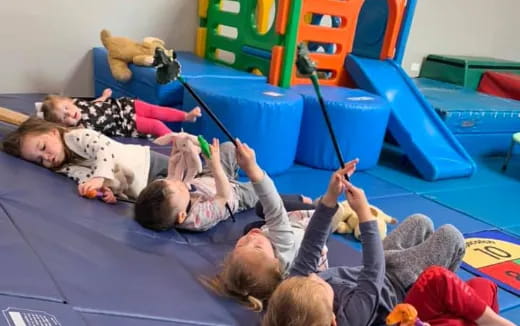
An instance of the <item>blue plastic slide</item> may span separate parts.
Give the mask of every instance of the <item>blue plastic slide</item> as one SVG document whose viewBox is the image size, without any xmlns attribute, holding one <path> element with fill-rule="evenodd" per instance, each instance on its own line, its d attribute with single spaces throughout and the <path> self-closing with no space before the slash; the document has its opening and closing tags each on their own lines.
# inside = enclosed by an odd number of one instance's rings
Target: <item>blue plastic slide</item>
<svg viewBox="0 0 520 326">
<path fill-rule="evenodd" d="M 420 174 L 427 180 L 434 180 L 470 176 L 475 172 L 476 166 L 474 162 L 457 140 L 447 128 L 431 106 L 416 87 L 413 82 L 399 65 L 392 61 L 384 61 L 357 57 L 351 54 L 346 61 L 346 68 L 358 87 L 387 98 L 392 110 L 389 123 L 389 128 L 391 133 Z"/>
</svg>

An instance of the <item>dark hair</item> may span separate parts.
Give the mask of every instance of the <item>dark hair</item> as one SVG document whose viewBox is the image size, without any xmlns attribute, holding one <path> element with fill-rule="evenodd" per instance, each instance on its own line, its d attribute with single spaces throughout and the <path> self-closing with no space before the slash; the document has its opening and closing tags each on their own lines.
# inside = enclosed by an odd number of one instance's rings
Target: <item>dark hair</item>
<svg viewBox="0 0 520 326">
<path fill-rule="evenodd" d="M 169 194 L 165 180 L 155 180 L 149 184 L 142 190 L 137 198 L 134 208 L 134 218 L 143 227 L 157 231 L 163 231 L 171 229 L 175 226 L 176 218 L 175 209 L 170 204 L 168 198 Z"/>
<path fill-rule="evenodd" d="M 73 163 L 83 160 L 80 156 L 72 152 L 65 144 L 63 137 L 66 132 L 70 130 L 70 129 L 62 125 L 40 119 L 36 117 L 31 117 L 25 121 L 14 131 L 5 136 L 2 142 L 2 150 L 9 154 L 17 157 L 21 157 L 21 148 L 23 140 L 28 135 L 39 135 L 48 133 L 55 129 L 59 132 L 61 141 L 62 141 L 65 154 L 65 159 L 63 163 Z"/>
<path fill-rule="evenodd" d="M 41 106 L 41 111 L 43 115 L 44 120 L 57 123 L 62 123 L 61 119 L 56 115 L 56 112 L 55 101 L 59 99 L 64 97 L 56 95 L 49 95 L 44 98 L 44 99 Z"/>
</svg>

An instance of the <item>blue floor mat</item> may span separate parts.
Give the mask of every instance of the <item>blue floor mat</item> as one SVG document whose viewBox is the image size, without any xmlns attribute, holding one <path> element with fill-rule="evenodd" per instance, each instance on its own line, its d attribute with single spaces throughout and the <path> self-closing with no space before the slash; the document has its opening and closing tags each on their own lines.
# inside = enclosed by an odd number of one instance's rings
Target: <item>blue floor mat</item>
<svg viewBox="0 0 520 326">
<path fill-rule="evenodd" d="M 0 326 L 59 326 L 71 325 L 78 326 L 91 326 L 96 324 L 86 323 L 80 315 L 69 305 L 58 303 L 32 299 L 19 298 L 10 296 L 6 296 L 0 295 L 0 310 L 3 312 L 0 316 Z"/>
<path fill-rule="evenodd" d="M 0 260 L 2 263 L 2 268 L 0 268 L 0 294 L 4 294 L 30 298 L 36 298 L 44 300 L 59 302 L 64 302 L 65 300 L 49 274 L 38 257 L 22 236 L 11 222 L 2 205 L 0 205 Z"/>
<path fill-rule="evenodd" d="M 418 195 L 408 195 L 406 196 L 387 198 L 372 199 L 370 203 L 380 208 L 388 214 L 396 218 L 401 221 L 406 217 L 412 214 L 419 213 L 425 214 L 431 218 L 437 228 L 444 224 L 452 224 L 456 227 L 463 233 L 473 232 L 485 230 L 494 229 L 495 227 L 489 224 L 478 221 L 467 215 L 458 212 L 430 200 L 424 198 Z M 395 226 L 389 224 L 389 233 Z"/>
<path fill-rule="evenodd" d="M 520 236 L 520 225 L 519 227 L 507 228 L 504 230 L 515 235 Z"/>
<path fill-rule="evenodd" d="M 476 188 L 488 186 L 505 185 L 517 185 L 520 192 L 520 157 L 513 157 L 505 174 L 499 171 L 505 158 L 501 157 L 479 158 L 475 159 L 478 166 L 476 174 L 469 178 L 464 178 L 444 180 L 433 182 L 423 180 L 418 175 L 400 154 L 387 149 L 379 164 L 376 168 L 367 171 L 367 173 L 378 177 L 393 184 L 398 185 L 412 192 L 420 194 L 425 193 L 431 193 L 448 190 L 452 191 L 457 190 L 464 190 L 470 188 Z"/>
<path fill-rule="evenodd" d="M 320 170 L 300 165 L 295 165 L 281 175 L 274 176 L 273 179 L 280 193 L 300 193 L 311 197 L 316 198 L 324 194 L 326 190 L 333 171 L 324 170 Z M 363 188 L 369 198 L 390 197 L 411 193 L 409 191 L 373 176 L 365 172 L 357 172 L 352 177 L 352 182 L 358 186 Z"/>
<path fill-rule="evenodd" d="M 520 325 L 520 307 L 515 307 L 517 308 L 511 309 L 501 313 L 501 317 L 502 315 L 505 319 L 506 318 L 512 322 L 517 325 Z"/>
<path fill-rule="evenodd" d="M 472 216 L 477 219 L 502 228 L 507 228 L 520 226 L 520 221 L 518 213 L 520 210 L 520 203 L 519 199 L 520 189 L 520 183 L 517 185 L 510 185 L 492 186 L 460 190 L 443 191 L 430 194 L 426 194 L 427 197 L 442 204 Z"/>
</svg>

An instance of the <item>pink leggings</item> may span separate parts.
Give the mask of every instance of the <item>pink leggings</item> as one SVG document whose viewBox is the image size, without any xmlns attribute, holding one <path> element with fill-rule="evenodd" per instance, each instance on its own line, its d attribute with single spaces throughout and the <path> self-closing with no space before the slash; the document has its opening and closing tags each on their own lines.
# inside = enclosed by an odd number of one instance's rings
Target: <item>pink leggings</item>
<svg viewBox="0 0 520 326">
<path fill-rule="evenodd" d="M 136 115 L 135 119 L 136 123 L 137 131 L 144 134 L 150 134 L 157 137 L 173 132 L 161 121 L 176 122 L 181 122 L 185 120 L 186 114 L 185 112 L 177 109 L 167 107 L 163 107 L 147 103 L 139 100 L 135 100 L 134 104 Z"/>
</svg>

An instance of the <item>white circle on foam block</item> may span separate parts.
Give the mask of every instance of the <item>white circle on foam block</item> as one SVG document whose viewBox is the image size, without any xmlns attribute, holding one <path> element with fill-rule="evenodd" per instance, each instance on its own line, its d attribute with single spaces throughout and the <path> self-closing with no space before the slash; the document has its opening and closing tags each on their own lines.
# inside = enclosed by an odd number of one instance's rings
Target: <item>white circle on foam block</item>
<svg viewBox="0 0 520 326">
<path fill-rule="evenodd" d="M 365 96 L 361 96 L 359 97 L 349 97 L 345 98 L 348 100 L 355 101 L 371 101 L 375 99 L 373 97 Z"/>
<path fill-rule="evenodd" d="M 284 95 L 283 94 L 271 91 L 267 91 L 262 93 L 265 95 L 276 97 L 280 97 Z"/>
</svg>

